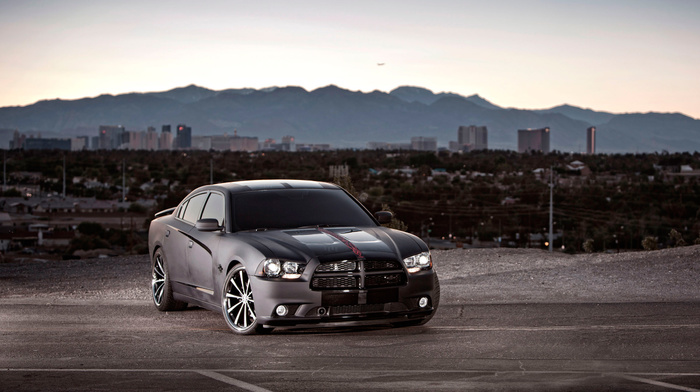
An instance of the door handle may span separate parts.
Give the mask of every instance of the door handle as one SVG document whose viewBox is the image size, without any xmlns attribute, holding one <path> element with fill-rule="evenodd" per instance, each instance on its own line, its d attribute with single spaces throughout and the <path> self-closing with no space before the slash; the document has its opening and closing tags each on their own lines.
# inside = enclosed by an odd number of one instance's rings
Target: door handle
<svg viewBox="0 0 700 392">
<path fill-rule="evenodd" d="M 192 248 L 194 243 L 192 243 L 194 242 L 190 240 L 189 242 L 188 240 L 188 244 L 189 248 Z"/>
<path fill-rule="evenodd" d="M 165 237 L 169 237 L 170 233 L 170 230 L 166 230 Z"/>
</svg>

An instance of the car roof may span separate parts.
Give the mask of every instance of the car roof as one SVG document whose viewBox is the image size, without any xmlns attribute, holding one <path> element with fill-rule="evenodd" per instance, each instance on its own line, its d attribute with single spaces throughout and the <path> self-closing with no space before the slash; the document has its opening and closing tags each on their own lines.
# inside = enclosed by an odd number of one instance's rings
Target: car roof
<svg viewBox="0 0 700 392">
<path fill-rule="evenodd" d="M 198 188 L 197 191 L 210 190 L 215 189 L 227 191 L 231 193 L 239 193 L 263 190 L 288 189 L 340 189 L 338 185 L 323 182 L 304 180 L 282 179 L 277 179 L 273 180 L 252 180 L 231 182 L 209 185 Z"/>
</svg>

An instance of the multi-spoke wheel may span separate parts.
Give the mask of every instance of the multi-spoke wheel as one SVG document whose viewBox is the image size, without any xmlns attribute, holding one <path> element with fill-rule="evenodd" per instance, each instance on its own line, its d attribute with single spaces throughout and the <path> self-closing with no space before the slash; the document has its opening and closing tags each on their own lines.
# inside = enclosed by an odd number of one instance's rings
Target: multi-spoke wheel
<svg viewBox="0 0 700 392">
<path fill-rule="evenodd" d="M 152 292 L 152 297 L 155 305 L 158 310 L 163 311 L 181 310 L 187 307 L 187 303 L 173 299 L 171 284 L 168 275 L 166 261 L 161 249 L 157 249 L 154 255 L 152 266 L 152 280 L 151 284 Z"/>
<path fill-rule="evenodd" d="M 224 286 L 222 302 L 222 309 L 226 322 L 233 331 L 240 334 L 252 334 L 258 332 L 268 332 L 258 324 L 255 309 L 255 304 L 249 278 L 244 266 L 238 264 L 228 273 Z"/>
</svg>

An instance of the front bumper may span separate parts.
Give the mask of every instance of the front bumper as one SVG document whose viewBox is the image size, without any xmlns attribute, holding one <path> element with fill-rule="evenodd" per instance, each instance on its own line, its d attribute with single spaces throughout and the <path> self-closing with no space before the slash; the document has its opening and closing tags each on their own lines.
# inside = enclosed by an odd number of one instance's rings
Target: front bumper
<svg viewBox="0 0 700 392">
<path fill-rule="evenodd" d="M 316 325 L 321 326 L 339 326 L 368 325 L 421 320 L 432 315 L 437 309 L 433 306 L 434 296 L 434 269 L 410 275 L 407 282 L 400 286 L 371 289 L 331 290 L 312 290 L 308 281 L 280 281 L 257 277 L 253 283 L 256 312 L 259 324 L 271 327 L 287 327 Z M 278 316 L 274 309 L 283 304 L 287 309 L 287 315 Z M 425 296 L 428 300 L 424 307 L 419 306 L 419 300 Z"/>
</svg>

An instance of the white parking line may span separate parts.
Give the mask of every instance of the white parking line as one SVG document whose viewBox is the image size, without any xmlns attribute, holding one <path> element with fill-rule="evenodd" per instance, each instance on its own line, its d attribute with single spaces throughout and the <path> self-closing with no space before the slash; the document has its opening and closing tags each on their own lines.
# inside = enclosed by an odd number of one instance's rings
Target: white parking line
<svg viewBox="0 0 700 392">
<path fill-rule="evenodd" d="M 693 392 L 700 392 L 700 390 L 668 383 L 649 379 L 634 376 L 625 374 L 611 373 L 612 374 L 607 374 L 608 376 L 617 377 L 625 379 L 632 381 L 640 382 L 657 386 L 678 390 L 682 391 Z"/>
<path fill-rule="evenodd" d="M 6 368 L 0 368 L 0 372 L 74 372 L 78 373 L 101 372 L 130 373 L 173 373 L 190 372 L 197 373 L 206 372 L 219 373 L 223 372 L 230 373 L 312 373 L 316 372 L 331 373 L 341 371 L 338 369 L 324 367 L 324 369 L 245 369 L 241 368 L 225 369 L 202 369 L 180 368 L 140 368 L 136 369 L 122 368 Z M 591 370 L 522 370 L 456 369 L 429 369 L 423 370 L 417 369 L 385 370 L 359 369 L 355 370 L 343 368 L 342 373 L 381 373 L 394 374 L 437 373 L 463 373 L 467 374 L 474 373 L 485 373 L 492 372 L 502 374 L 520 374 L 524 373 L 531 374 L 597 374 L 615 376 L 627 375 L 631 377 L 637 376 L 672 377 L 700 377 L 700 372 L 641 372 L 619 373 L 610 373 Z"/>
<path fill-rule="evenodd" d="M 345 375 L 353 373 L 367 374 L 371 373 L 395 375 L 425 373 L 474 374 L 493 373 L 501 376 L 511 374 L 521 375 L 525 374 L 536 375 L 559 374 L 577 374 L 600 375 L 604 377 L 622 378 L 631 381 L 677 390 L 689 392 L 700 392 L 698 389 L 654 380 L 638 376 L 655 377 L 700 377 L 700 373 L 662 373 L 656 372 L 610 373 L 581 370 L 566 370 L 556 371 L 538 370 L 534 371 L 475 370 L 396 370 L 353 370 L 343 369 L 341 373 Z M 340 372 L 340 369 L 308 369 L 298 370 L 280 369 L 276 370 L 254 369 L 213 369 L 209 370 L 199 369 L 81 369 L 11 368 L 1 368 L 0 373 L 9 372 L 27 372 L 88 373 L 92 372 L 101 373 L 115 372 L 120 373 L 140 373 L 147 372 L 170 373 L 181 373 L 185 372 L 196 373 L 227 384 L 253 392 L 273 392 L 267 389 L 221 374 L 221 372 L 230 373 L 255 373 L 259 374 L 270 373 L 331 373 Z"/>
<path fill-rule="evenodd" d="M 696 329 L 700 328 L 700 324 L 650 324 L 646 325 L 634 324 L 629 325 L 625 324 L 617 325 L 579 325 L 557 326 L 538 326 L 534 327 L 526 326 L 499 327 L 493 326 L 429 326 L 428 329 L 441 330 L 468 331 L 575 331 L 590 330 L 594 331 L 605 330 L 638 330 L 671 329 L 685 328 Z"/>
<path fill-rule="evenodd" d="M 271 392 L 270 390 L 236 379 L 226 376 L 216 372 L 211 371 L 199 370 L 197 373 L 228 384 L 243 389 L 254 392 Z"/>
</svg>

